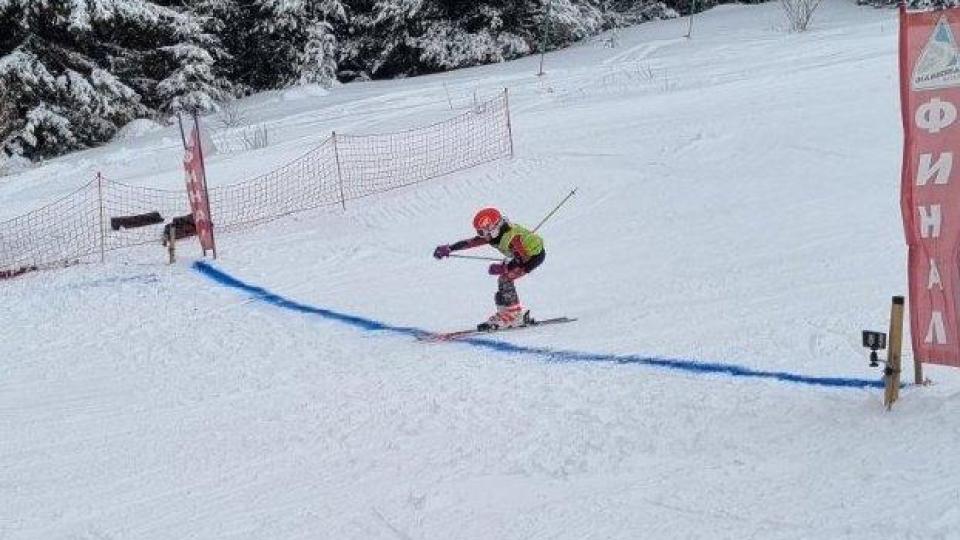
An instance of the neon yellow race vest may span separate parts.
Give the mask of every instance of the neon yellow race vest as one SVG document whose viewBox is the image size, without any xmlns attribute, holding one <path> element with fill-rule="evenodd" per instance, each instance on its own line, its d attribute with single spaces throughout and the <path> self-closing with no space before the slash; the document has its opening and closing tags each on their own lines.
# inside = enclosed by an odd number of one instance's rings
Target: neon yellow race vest
<svg viewBox="0 0 960 540">
<path fill-rule="evenodd" d="M 526 258 L 532 257 L 539 254 L 543 251 L 543 241 L 540 236 L 519 225 L 511 224 L 494 247 L 506 257 L 514 257 L 514 252 L 510 247 L 515 238 L 519 237 Z"/>
</svg>

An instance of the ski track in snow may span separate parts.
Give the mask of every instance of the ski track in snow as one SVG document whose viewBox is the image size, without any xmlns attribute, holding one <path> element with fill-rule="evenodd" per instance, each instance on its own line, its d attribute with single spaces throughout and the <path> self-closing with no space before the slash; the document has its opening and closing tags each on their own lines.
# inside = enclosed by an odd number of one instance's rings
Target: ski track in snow
<svg viewBox="0 0 960 540">
<path fill-rule="evenodd" d="M 586 43 L 546 55 L 545 76 L 537 77 L 539 57 L 404 80 L 350 83 L 319 94 L 296 90 L 263 93 L 240 101 L 251 122 L 269 124 L 272 145 L 254 152 L 212 155 L 207 163 L 211 186 L 251 178 L 300 155 L 331 133 L 389 132 L 441 120 L 508 86 L 517 156 L 330 210 L 298 214 L 218 239 L 219 268 L 229 268 L 235 287 L 221 286 L 193 267 L 196 246 L 185 242 L 173 266 L 157 245 L 110 253 L 106 262 L 26 275 L 0 285 L 0 540 L 253 539 L 636 539 L 953 539 L 960 528 L 960 478 L 954 458 L 960 443 L 960 378 L 955 370 L 926 366 L 932 386 L 906 385 L 893 412 L 883 411 L 877 371 L 858 342 L 861 328 L 886 329 L 890 296 L 905 291 L 905 258 L 898 200 L 901 140 L 896 78 L 896 12 L 825 0 L 808 34 L 785 34 L 779 5 L 722 6 L 698 15 L 689 41 L 686 19 L 650 23 L 622 31 L 618 49 Z M 453 344 L 423 345 L 411 337 L 423 329 L 467 326 L 489 315 L 495 284 L 481 263 L 430 258 L 434 245 L 470 235 L 469 218 L 479 206 L 498 205 L 520 223 L 533 224 L 575 185 L 578 195 L 544 227 L 548 261 L 517 287 L 535 315 L 576 315 L 575 324 Z M 0 220 L 32 210 L 87 182 L 95 172 L 136 185 L 182 189 L 179 134 L 165 130 L 59 158 L 0 181 Z M 865 381 L 864 387 L 823 387 L 820 380 Z M 736 365 L 691 360 L 678 370 L 674 359 L 735 359 Z"/>
<path fill-rule="evenodd" d="M 768 379 L 826 387 L 866 388 L 883 388 L 883 381 L 832 377 L 809 377 L 799 374 L 780 372 L 759 371 L 736 365 L 692 360 L 649 357 L 638 355 L 616 355 L 524 347 L 500 340 L 481 338 L 466 338 L 445 344 L 450 345 L 464 344 L 475 346 L 479 348 L 512 355 L 529 355 L 551 361 L 568 362 L 605 362 L 617 364 L 639 364 L 682 371 L 709 374 L 722 374 L 739 377 Z M 246 283 L 204 262 L 196 262 L 193 267 L 204 276 L 224 286 L 251 294 L 256 300 L 289 310 L 316 315 L 370 332 L 388 332 L 416 338 L 431 335 L 431 331 L 410 327 L 400 327 L 360 316 L 308 305 L 280 296 L 261 287 Z"/>
<path fill-rule="evenodd" d="M 675 39 L 665 40 L 649 43 L 642 43 L 634 46 L 622 52 L 604 60 L 602 65 L 608 65 L 627 62 L 635 62 L 647 58 L 660 49 L 679 43 L 683 43 L 687 39 L 683 38 L 677 38 Z"/>
</svg>

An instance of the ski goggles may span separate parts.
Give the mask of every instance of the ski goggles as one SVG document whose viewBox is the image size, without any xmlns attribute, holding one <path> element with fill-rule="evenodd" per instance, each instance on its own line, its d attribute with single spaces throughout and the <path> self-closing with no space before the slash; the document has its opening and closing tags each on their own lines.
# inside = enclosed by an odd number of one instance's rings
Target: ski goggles
<svg viewBox="0 0 960 540">
<path fill-rule="evenodd" d="M 484 238 L 491 238 L 498 232 L 505 222 L 505 219 L 501 219 L 492 223 L 486 227 L 480 227 L 476 229 L 477 235 Z"/>
</svg>

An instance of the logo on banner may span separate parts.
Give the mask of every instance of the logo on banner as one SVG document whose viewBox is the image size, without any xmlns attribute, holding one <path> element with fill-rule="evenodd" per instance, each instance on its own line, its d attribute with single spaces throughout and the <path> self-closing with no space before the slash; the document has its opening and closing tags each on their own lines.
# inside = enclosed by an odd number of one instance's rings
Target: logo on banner
<svg viewBox="0 0 960 540">
<path fill-rule="evenodd" d="M 939 20 L 929 40 L 923 49 L 912 76 L 912 89 L 917 90 L 927 90 L 960 86 L 960 54 L 952 31 L 946 17 L 942 16 Z"/>
</svg>

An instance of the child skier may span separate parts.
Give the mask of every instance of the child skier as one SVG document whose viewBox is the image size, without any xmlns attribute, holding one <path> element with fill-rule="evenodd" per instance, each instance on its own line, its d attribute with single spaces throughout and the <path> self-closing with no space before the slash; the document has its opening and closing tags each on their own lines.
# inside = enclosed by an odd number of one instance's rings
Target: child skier
<svg viewBox="0 0 960 540">
<path fill-rule="evenodd" d="M 489 274 L 498 276 L 498 290 L 494 297 L 497 312 L 485 322 L 478 325 L 478 330 L 489 331 L 507 327 L 521 326 L 532 321 L 528 311 L 521 304 L 513 282 L 536 269 L 544 260 L 545 254 L 542 238 L 524 227 L 510 222 L 501 212 L 494 208 L 482 208 L 475 216 L 472 222 L 477 234 L 474 238 L 459 241 L 449 245 L 440 245 L 434 251 L 433 256 L 437 259 L 448 257 L 452 252 L 484 245 L 491 245 L 509 259 L 503 263 L 492 263 L 488 269 Z"/>
</svg>

